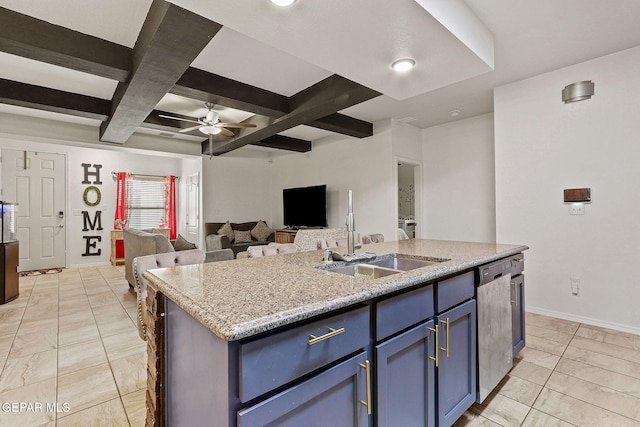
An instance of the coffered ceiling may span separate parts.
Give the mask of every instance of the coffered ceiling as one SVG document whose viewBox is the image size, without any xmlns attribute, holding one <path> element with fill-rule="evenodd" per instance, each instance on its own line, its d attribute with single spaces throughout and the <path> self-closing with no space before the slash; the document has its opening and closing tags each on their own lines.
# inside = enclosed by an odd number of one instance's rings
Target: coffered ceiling
<svg viewBox="0 0 640 427">
<path fill-rule="evenodd" d="M 162 114 L 193 120 L 206 115 L 205 102 L 213 102 L 222 121 L 256 124 L 255 128 L 232 129 L 234 137 L 214 136 L 212 154 L 221 155 L 249 144 L 297 151 L 311 150 L 313 142 L 338 134 L 359 138 L 371 135 L 373 122 L 391 118 L 400 119 L 421 128 L 492 111 L 492 88 L 503 84 L 639 45 L 640 29 L 634 19 L 640 15 L 640 2 L 629 0 L 606 2 L 598 0 L 400 0 L 392 2 L 381 0 L 297 0 L 291 7 L 281 8 L 266 0 L 174 0 L 170 3 L 160 0 L 84 0 L 52 0 L 44 2 L 0 1 L 0 112 L 78 123 L 94 127 L 102 142 L 125 145 L 133 133 L 141 132 L 174 137 L 172 144 L 200 142 L 208 155 L 209 145 L 200 132 L 177 133 L 195 124 L 158 117 Z M 403 56 L 415 59 L 417 66 L 409 73 L 397 74 L 390 69 L 390 62 Z M 459 110 L 459 116 L 451 117 L 450 111 Z"/>
</svg>

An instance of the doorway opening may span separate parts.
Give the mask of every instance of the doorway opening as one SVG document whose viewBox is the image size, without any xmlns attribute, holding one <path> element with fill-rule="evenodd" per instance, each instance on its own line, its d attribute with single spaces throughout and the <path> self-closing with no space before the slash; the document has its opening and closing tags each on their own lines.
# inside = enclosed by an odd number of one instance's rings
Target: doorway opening
<svg viewBox="0 0 640 427">
<path fill-rule="evenodd" d="M 400 161 L 397 164 L 397 187 L 398 209 L 398 235 L 404 237 L 402 231 L 406 234 L 408 238 L 413 238 L 417 237 L 416 229 L 419 205 L 419 165 Z"/>
</svg>

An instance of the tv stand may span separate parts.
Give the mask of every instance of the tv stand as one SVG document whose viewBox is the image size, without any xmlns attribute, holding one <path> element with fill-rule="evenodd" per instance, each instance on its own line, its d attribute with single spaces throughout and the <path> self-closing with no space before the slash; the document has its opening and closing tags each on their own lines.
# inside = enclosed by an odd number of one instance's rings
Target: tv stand
<svg viewBox="0 0 640 427">
<path fill-rule="evenodd" d="M 286 229 L 276 230 L 275 235 L 275 242 L 278 243 L 293 243 L 298 230 L 297 228 L 295 229 L 290 228 Z"/>
</svg>

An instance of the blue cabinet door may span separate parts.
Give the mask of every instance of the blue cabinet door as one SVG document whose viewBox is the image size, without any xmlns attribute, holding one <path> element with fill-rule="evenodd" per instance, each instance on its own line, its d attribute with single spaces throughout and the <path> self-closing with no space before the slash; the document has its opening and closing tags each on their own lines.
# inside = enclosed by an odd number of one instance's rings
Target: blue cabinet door
<svg viewBox="0 0 640 427">
<path fill-rule="evenodd" d="M 435 363 L 428 358 L 436 353 L 433 341 L 434 334 L 429 330 L 434 328 L 434 321 L 430 320 L 388 341 L 376 346 L 376 376 L 377 380 L 376 395 L 376 415 L 378 427 L 421 426 L 430 427 L 435 425 Z"/>
<path fill-rule="evenodd" d="M 524 279 L 524 275 L 519 275 L 511 279 L 511 293 L 512 315 L 513 350 L 514 357 L 518 352 L 524 348 L 525 344 L 525 330 Z"/>
<path fill-rule="evenodd" d="M 437 391 L 438 427 L 449 427 L 472 405 L 476 398 L 476 301 L 473 299 L 461 305 L 436 316 L 439 333 L 439 356 L 437 372 Z"/>
<path fill-rule="evenodd" d="M 365 427 L 369 425 L 368 404 L 371 408 L 372 391 L 371 386 L 371 364 L 367 357 L 367 353 L 363 352 L 309 379 L 255 405 L 239 411 L 237 419 L 239 427 L 344 427 Z"/>
</svg>

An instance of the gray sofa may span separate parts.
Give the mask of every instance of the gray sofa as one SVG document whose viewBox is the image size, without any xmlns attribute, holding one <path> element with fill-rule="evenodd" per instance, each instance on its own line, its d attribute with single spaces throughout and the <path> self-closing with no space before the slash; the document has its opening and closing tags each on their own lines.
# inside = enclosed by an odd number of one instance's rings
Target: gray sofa
<svg viewBox="0 0 640 427">
<path fill-rule="evenodd" d="M 217 234 L 220 228 L 224 226 L 227 222 L 207 222 L 205 225 L 205 231 L 207 250 L 211 250 L 217 248 L 221 249 L 230 248 L 235 254 L 246 251 L 248 247 L 252 246 L 265 245 L 275 241 L 275 231 L 270 234 L 265 240 L 258 240 L 251 236 L 251 242 L 246 242 L 238 243 L 229 239 L 226 235 L 221 235 Z M 258 221 L 251 221 L 253 222 L 235 223 L 230 223 L 231 227 L 234 231 L 250 231 L 254 229 L 258 223 Z"/>
<path fill-rule="evenodd" d="M 153 229 L 149 230 L 139 230 L 128 228 L 124 228 L 123 233 L 125 260 L 125 277 L 131 289 L 133 289 L 136 282 L 133 267 L 133 260 L 137 257 L 172 252 L 176 251 L 172 243 L 164 235 L 153 233 Z M 205 252 L 205 258 L 204 262 L 210 262 L 235 258 L 231 250 L 213 250 Z"/>
</svg>

